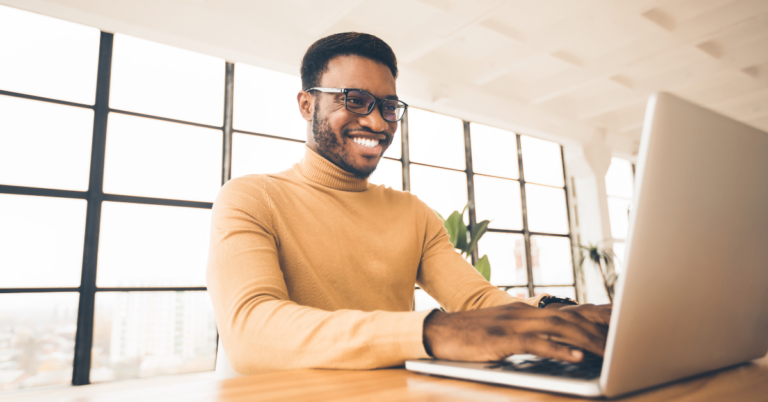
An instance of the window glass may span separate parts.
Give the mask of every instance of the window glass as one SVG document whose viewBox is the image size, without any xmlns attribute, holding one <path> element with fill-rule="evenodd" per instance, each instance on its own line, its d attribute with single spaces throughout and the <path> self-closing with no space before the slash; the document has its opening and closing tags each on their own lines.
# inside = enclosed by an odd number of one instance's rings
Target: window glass
<svg viewBox="0 0 768 402">
<path fill-rule="evenodd" d="M 84 191 L 88 191 L 90 160 L 93 126 L 93 111 L 89 109 L 66 106 L 5 96 L 0 96 L 0 184 Z"/>
<path fill-rule="evenodd" d="M 562 287 L 535 287 L 534 292 L 535 296 L 545 293 L 549 294 L 553 296 L 566 297 L 576 300 L 575 288 L 571 286 L 564 286 Z"/>
<path fill-rule="evenodd" d="M 563 187 L 564 183 L 561 149 L 559 144 L 552 142 L 526 136 L 521 136 L 521 141 L 523 165 L 524 169 L 525 181 L 535 183 Z"/>
<path fill-rule="evenodd" d="M 514 132 L 503 130 L 496 128 L 475 123 L 471 123 L 470 129 L 472 154 L 473 172 L 476 173 L 484 174 L 515 179 L 519 178 L 518 154 L 516 136 Z"/>
<path fill-rule="evenodd" d="M 464 142 L 463 122 L 459 119 L 410 107 L 408 113 L 409 155 L 411 161 L 438 166 L 464 170 L 466 168 Z"/>
<path fill-rule="evenodd" d="M 297 95 L 302 89 L 301 81 L 299 77 L 239 63 L 235 67 L 235 83 L 233 113 L 233 124 L 235 129 L 304 140 L 307 138 L 307 122 L 302 118 L 298 104 Z"/>
<path fill-rule="evenodd" d="M 512 296 L 520 299 L 524 299 L 529 297 L 528 292 L 528 288 L 524 287 L 518 287 L 514 288 L 510 288 L 505 291 Z"/>
<path fill-rule="evenodd" d="M 628 233 L 629 217 L 629 213 L 631 201 L 628 199 L 612 197 L 608 197 L 608 206 L 611 231 L 613 238 L 620 239 L 626 239 Z"/>
<path fill-rule="evenodd" d="M 527 208 L 528 216 L 529 230 L 533 232 L 537 232 L 561 234 L 565 234 L 569 233 L 569 228 L 565 196 L 565 191 L 562 189 L 536 185 L 526 184 Z"/>
<path fill-rule="evenodd" d="M 96 297 L 94 329 L 90 380 L 94 383 L 117 380 L 213 370 L 216 356 L 216 328 L 209 296 L 204 291 L 164 292 L 97 292 Z"/>
<path fill-rule="evenodd" d="M 401 130 L 401 122 L 398 122 L 398 128 L 395 134 L 392 142 L 389 147 L 384 154 L 384 156 L 397 159 L 401 158 L 402 145 Z"/>
<path fill-rule="evenodd" d="M 527 285 L 527 271 L 525 259 L 525 248 L 523 236 L 519 234 L 502 233 L 494 232 L 486 232 L 479 242 L 478 247 L 479 256 L 487 255 L 491 266 L 491 284 L 498 286 Z"/>
<path fill-rule="evenodd" d="M 232 178 L 253 174 L 277 173 L 289 169 L 303 159 L 307 147 L 302 143 L 275 139 L 247 134 L 233 133 L 232 162 Z"/>
<path fill-rule="evenodd" d="M 25 287 L 76 287 L 80 285 L 87 204 L 86 200 L 0 194 L 0 287 L 4 288 Z"/>
<path fill-rule="evenodd" d="M 474 175 L 474 187 L 477 221 L 490 220 L 489 227 L 501 229 L 522 230 L 523 228 L 520 186 L 518 181 Z"/>
<path fill-rule="evenodd" d="M 606 188 L 608 196 L 622 197 L 631 199 L 633 195 L 633 177 L 632 166 L 629 161 L 619 158 L 612 157 L 611 160 L 611 164 L 605 176 Z"/>
<path fill-rule="evenodd" d="M 21 293 L 19 294 L 0 294 L 0 362 L 0 391 L 8 391 L 25 388 L 53 385 L 71 384 L 72 375 L 79 294 L 75 293 Z"/>
<path fill-rule="evenodd" d="M 223 133 L 219 130 L 211 129 L 115 113 L 110 113 L 109 117 L 105 166 L 104 191 L 108 193 L 200 201 L 213 201 L 221 185 L 222 153 Z"/>
<path fill-rule="evenodd" d="M 100 33 L 97 29 L 0 5 L 0 47 L 0 90 L 16 92 L 90 105 L 94 103 L 99 49 Z"/>
<path fill-rule="evenodd" d="M 373 184 L 381 184 L 394 189 L 402 191 L 402 162 L 382 158 L 379 163 L 377 168 L 369 178 L 369 182 Z"/>
<path fill-rule="evenodd" d="M 447 217 L 454 211 L 461 211 L 468 202 L 466 177 L 466 173 L 442 169 L 410 164 L 411 192 L 424 202 L 431 208 L 439 212 L 442 216 Z"/>
<path fill-rule="evenodd" d="M 205 286 L 205 273 L 209 244 L 211 211 L 207 209 L 188 208 L 112 202 L 103 202 L 100 234 L 97 282 L 98 287 L 158 287 L 181 286 Z"/>
<path fill-rule="evenodd" d="M 225 76 L 225 62 L 221 59 L 161 44 L 115 33 L 114 40 L 110 94 L 110 108 L 218 126 L 222 126 L 223 120 Z"/>
<path fill-rule="evenodd" d="M 573 264 L 570 239 L 566 237 L 542 236 L 531 236 L 531 259 L 534 285 L 561 285 L 574 283 L 573 274 Z"/>
<path fill-rule="evenodd" d="M 414 296 L 414 311 L 423 311 L 427 310 L 438 309 L 441 307 L 439 303 L 422 289 L 416 289 Z"/>
</svg>

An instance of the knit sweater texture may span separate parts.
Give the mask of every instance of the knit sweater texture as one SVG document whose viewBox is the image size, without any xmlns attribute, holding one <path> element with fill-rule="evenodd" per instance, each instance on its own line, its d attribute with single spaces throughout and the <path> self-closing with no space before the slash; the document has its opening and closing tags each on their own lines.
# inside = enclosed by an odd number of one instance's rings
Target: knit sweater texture
<svg viewBox="0 0 768 402">
<path fill-rule="evenodd" d="M 356 178 L 307 147 L 304 158 L 290 169 L 277 174 L 251 175 L 231 180 L 221 190 L 213 206 L 210 250 L 207 274 L 207 283 L 222 343 L 233 368 L 242 375 L 265 370 L 312 368 L 368 369 L 401 365 L 408 359 L 428 358 L 422 340 L 424 320 L 430 311 L 412 312 L 415 283 L 451 312 L 477 309 L 515 302 L 525 302 L 535 306 L 540 298 L 517 299 L 487 282 L 452 246 L 442 222 L 431 209 L 414 195 Z"/>
</svg>

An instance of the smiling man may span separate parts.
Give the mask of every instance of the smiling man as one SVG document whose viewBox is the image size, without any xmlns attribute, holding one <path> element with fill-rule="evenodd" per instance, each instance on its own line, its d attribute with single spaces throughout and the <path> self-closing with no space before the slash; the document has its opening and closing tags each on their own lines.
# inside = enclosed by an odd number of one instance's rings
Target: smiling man
<svg viewBox="0 0 768 402">
<path fill-rule="evenodd" d="M 566 300 L 542 296 L 523 300 L 514 298 L 488 283 L 453 249 L 440 219 L 428 206 L 409 193 L 370 184 L 367 180 L 391 142 L 407 105 L 397 98 L 396 84 L 397 72 L 396 58 L 390 47 L 378 38 L 362 33 L 341 33 L 318 40 L 306 51 L 301 68 L 303 90 L 297 96 L 299 109 L 308 126 L 305 157 L 290 170 L 276 174 L 245 176 L 225 184 L 213 206 L 211 245 L 207 279 L 223 346 L 234 369 L 242 375 L 268 369 L 319 368 L 375 368 L 399 365 L 408 359 L 435 357 L 446 359 L 477 361 L 495 360 L 517 353 L 530 353 L 575 362 L 582 359 L 582 353 L 561 343 L 603 354 L 610 306 L 572 305 Z M 411 312 L 415 283 L 435 298 L 447 311 Z"/>
</svg>

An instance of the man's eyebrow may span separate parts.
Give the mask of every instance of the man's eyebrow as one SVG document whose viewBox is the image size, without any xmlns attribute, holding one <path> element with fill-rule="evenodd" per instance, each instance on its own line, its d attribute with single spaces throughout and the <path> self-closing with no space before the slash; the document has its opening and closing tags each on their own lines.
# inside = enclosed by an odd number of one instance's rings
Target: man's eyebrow
<svg viewBox="0 0 768 402">
<path fill-rule="evenodd" d="M 382 99 L 391 100 L 399 100 L 398 96 L 396 95 L 387 95 Z M 358 90 L 367 92 L 372 94 L 372 92 L 365 89 L 359 88 L 348 88 L 351 89 Z"/>
</svg>

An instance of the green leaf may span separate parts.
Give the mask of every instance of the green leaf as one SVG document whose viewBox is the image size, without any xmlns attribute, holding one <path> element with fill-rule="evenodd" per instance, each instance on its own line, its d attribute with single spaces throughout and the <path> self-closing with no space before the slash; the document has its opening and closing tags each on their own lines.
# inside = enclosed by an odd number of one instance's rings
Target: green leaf
<svg viewBox="0 0 768 402">
<path fill-rule="evenodd" d="M 466 252 L 467 244 L 467 227 L 464 222 L 463 215 L 460 215 L 460 218 L 458 222 L 458 227 L 457 236 L 456 240 L 455 247 L 463 252 Z"/>
<path fill-rule="evenodd" d="M 490 263 L 487 255 L 483 255 L 476 263 L 474 267 L 487 281 L 490 281 L 491 269 Z"/>
<path fill-rule="evenodd" d="M 469 201 L 463 208 L 461 212 L 462 218 L 464 214 L 465 213 L 469 206 Z"/>
<path fill-rule="evenodd" d="M 461 216 L 458 211 L 454 211 L 444 222 L 444 225 L 448 233 L 451 242 L 454 248 L 458 248 L 457 243 L 460 230 L 459 223 L 461 222 L 463 225 L 463 220 Z"/>
<path fill-rule="evenodd" d="M 487 230 L 488 226 L 490 222 L 489 220 L 485 220 L 480 222 L 475 226 L 473 231 L 471 234 L 471 242 L 467 248 L 466 253 L 471 254 L 477 245 L 478 242 Z"/>
</svg>

